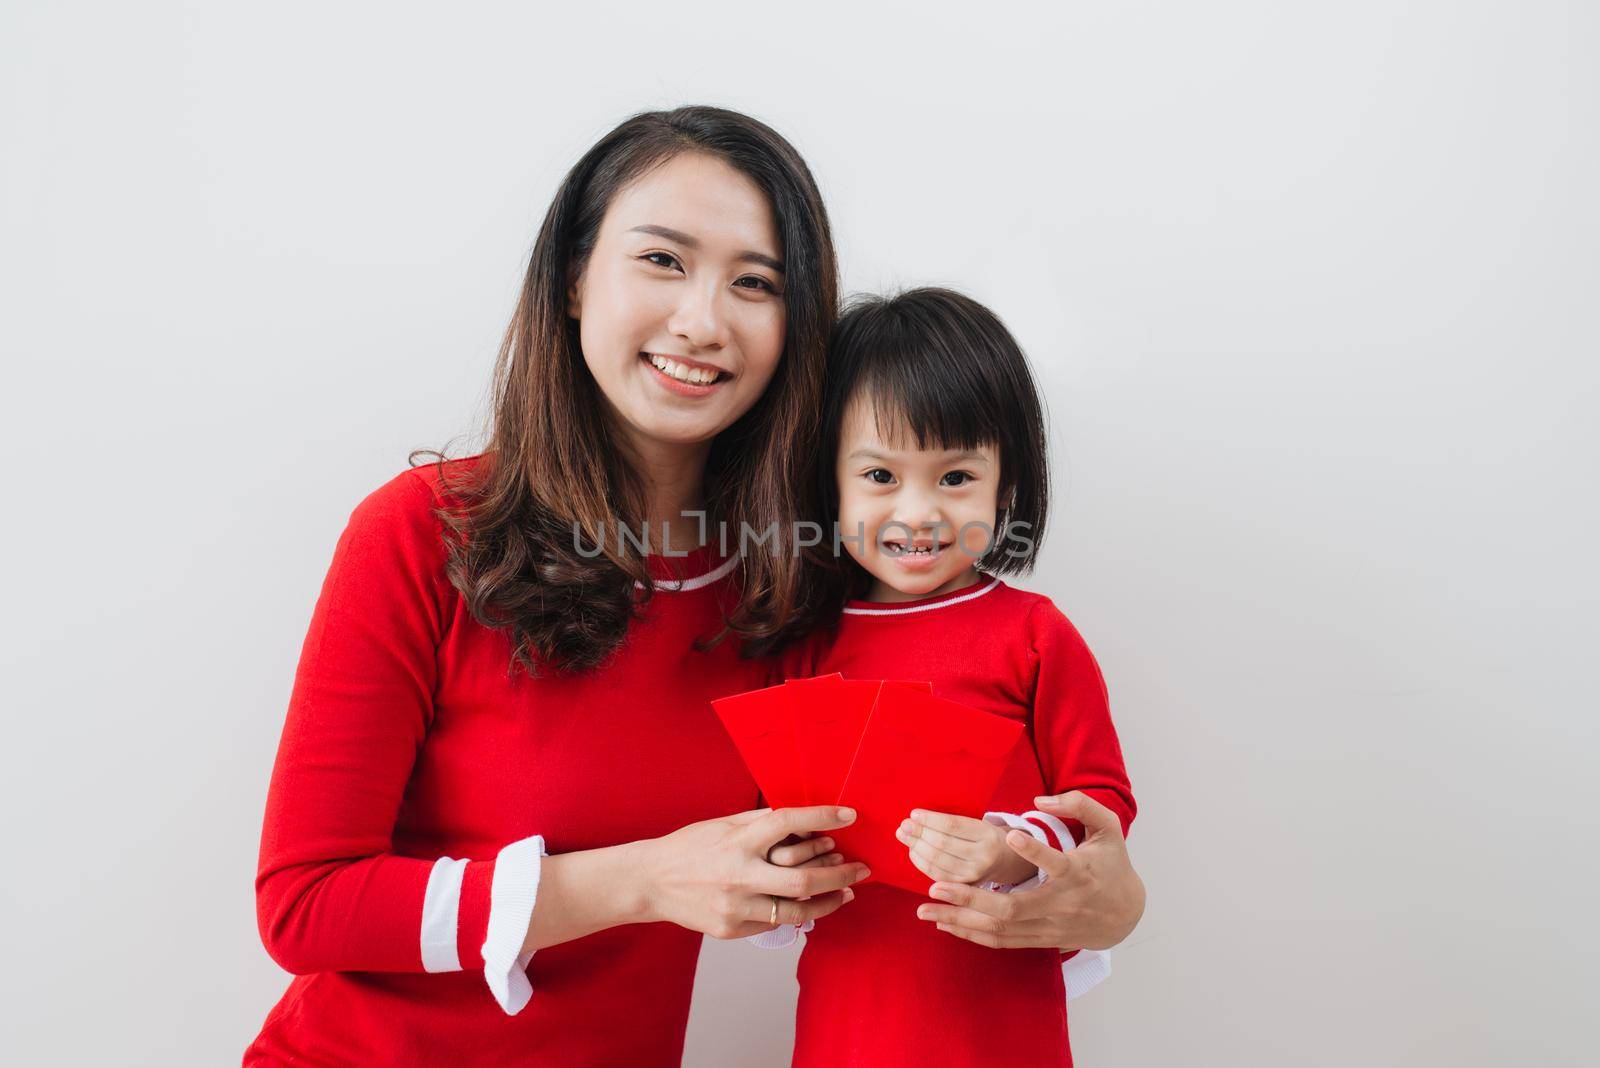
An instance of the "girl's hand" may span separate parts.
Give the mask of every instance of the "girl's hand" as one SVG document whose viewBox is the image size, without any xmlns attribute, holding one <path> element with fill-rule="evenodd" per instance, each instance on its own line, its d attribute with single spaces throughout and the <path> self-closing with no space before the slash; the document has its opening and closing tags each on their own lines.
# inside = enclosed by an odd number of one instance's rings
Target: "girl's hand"
<svg viewBox="0 0 1600 1068">
<path fill-rule="evenodd" d="M 1018 831 L 1008 832 L 1009 847 L 1050 874 L 1047 882 L 1035 888 L 1004 895 L 949 881 L 932 886 L 929 896 L 947 903 L 919 905 L 918 917 L 955 936 L 994 948 L 1049 947 L 1064 949 L 1109 949 L 1130 934 L 1144 912 L 1145 887 L 1129 861 L 1119 819 L 1111 810 L 1078 791 L 1054 797 L 1036 798 L 1035 806 L 1056 816 L 1079 820 L 1088 835 L 1073 851 L 1063 854 Z"/>
<path fill-rule="evenodd" d="M 868 877 L 864 864 L 814 863 L 824 857 L 815 838 L 797 842 L 792 839 L 849 825 L 856 818 L 853 811 L 829 806 L 773 810 L 761 809 L 692 824 L 660 838 L 641 843 L 640 860 L 647 888 L 642 920 L 665 921 L 721 939 L 740 938 L 828 915 L 854 897 L 848 886 Z M 767 860 L 768 856 L 794 862 L 787 866 Z"/>
<path fill-rule="evenodd" d="M 898 828 L 896 838 L 907 846 L 912 863 L 932 880 L 970 884 L 986 882 L 1019 883 L 1036 875 L 1036 867 L 1006 845 L 1006 829 L 977 819 L 917 809 Z"/>
</svg>

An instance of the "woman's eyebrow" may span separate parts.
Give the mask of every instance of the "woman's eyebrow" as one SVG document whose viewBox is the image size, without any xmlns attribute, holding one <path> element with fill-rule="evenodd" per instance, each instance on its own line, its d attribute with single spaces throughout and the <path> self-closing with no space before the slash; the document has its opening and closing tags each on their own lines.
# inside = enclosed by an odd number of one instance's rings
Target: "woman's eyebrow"
<svg viewBox="0 0 1600 1068">
<path fill-rule="evenodd" d="M 688 234 L 668 227 L 652 224 L 645 224 L 631 228 L 630 232 L 637 232 L 655 236 L 678 243 L 690 249 L 697 249 L 701 246 L 699 240 Z M 762 253 L 750 250 L 739 252 L 736 259 L 742 262 L 749 262 L 764 266 L 779 273 L 785 273 L 784 265 L 781 261 Z"/>
</svg>

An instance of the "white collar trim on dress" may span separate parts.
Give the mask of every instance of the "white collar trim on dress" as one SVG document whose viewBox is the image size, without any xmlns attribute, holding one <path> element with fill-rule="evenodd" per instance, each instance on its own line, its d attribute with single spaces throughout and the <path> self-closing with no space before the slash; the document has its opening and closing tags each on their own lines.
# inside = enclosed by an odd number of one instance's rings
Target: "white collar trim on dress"
<svg viewBox="0 0 1600 1068">
<path fill-rule="evenodd" d="M 689 592 L 709 585 L 730 574 L 740 561 L 740 557 L 736 554 L 711 571 L 701 575 L 680 580 L 658 579 L 653 583 L 658 590 L 674 592 Z M 636 581 L 635 588 L 642 589 L 643 585 Z"/>
<path fill-rule="evenodd" d="M 999 579 L 991 577 L 988 583 L 975 590 L 935 603 L 902 608 L 884 607 L 847 607 L 842 610 L 844 614 L 859 615 L 885 616 L 910 614 L 940 609 L 975 599 L 995 589 L 999 584 Z"/>
</svg>

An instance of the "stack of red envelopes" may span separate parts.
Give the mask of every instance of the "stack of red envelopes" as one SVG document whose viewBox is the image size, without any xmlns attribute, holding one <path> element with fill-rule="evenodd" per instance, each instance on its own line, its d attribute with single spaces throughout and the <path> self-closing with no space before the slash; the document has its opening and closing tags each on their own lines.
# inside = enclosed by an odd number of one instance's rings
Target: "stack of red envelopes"
<svg viewBox="0 0 1600 1068">
<path fill-rule="evenodd" d="M 852 826 L 829 832 L 846 858 L 866 863 L 874 879 L 924 895 L 932 881 L 915 868 L 894 832 L 914 807 L 979 818 L 990 800 L 1024 727 L 1018 722 L 933 696 L 931 683 L 851 680 L 834 673 L 743 693 L 711 702 L 772 808 L 835 804 L 854 808 L 858 816 Z"/>
</svg>

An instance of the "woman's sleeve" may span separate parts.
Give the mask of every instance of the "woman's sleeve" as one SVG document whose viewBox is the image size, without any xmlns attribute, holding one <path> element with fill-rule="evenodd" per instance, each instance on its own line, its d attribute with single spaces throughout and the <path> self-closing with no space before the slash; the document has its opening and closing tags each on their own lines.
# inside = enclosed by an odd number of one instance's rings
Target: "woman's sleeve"
<svg viewBox="0 0 1600 1068">
<path fill-rule="evenodd" d="M 372 493 L 357 506 L 340 536 L 303 645 L 267 798 L 256 882 L 258 927 L 271 958 L 293 974 L 327 971 L 439 972 L 483 968 L 492 993 L 508 1014 L 521 1010 L 531 995 L 520 952 L 536 898 L 543 841 L 537 836 L 505 844 L 492 859 L 405 856 L 394 853 L 392 837 L 416 757 L 432 721 L 439 645 L 444 636 L 450 594 L 433 491 L 421 475 L 408 470 Z"/>
</svg>

